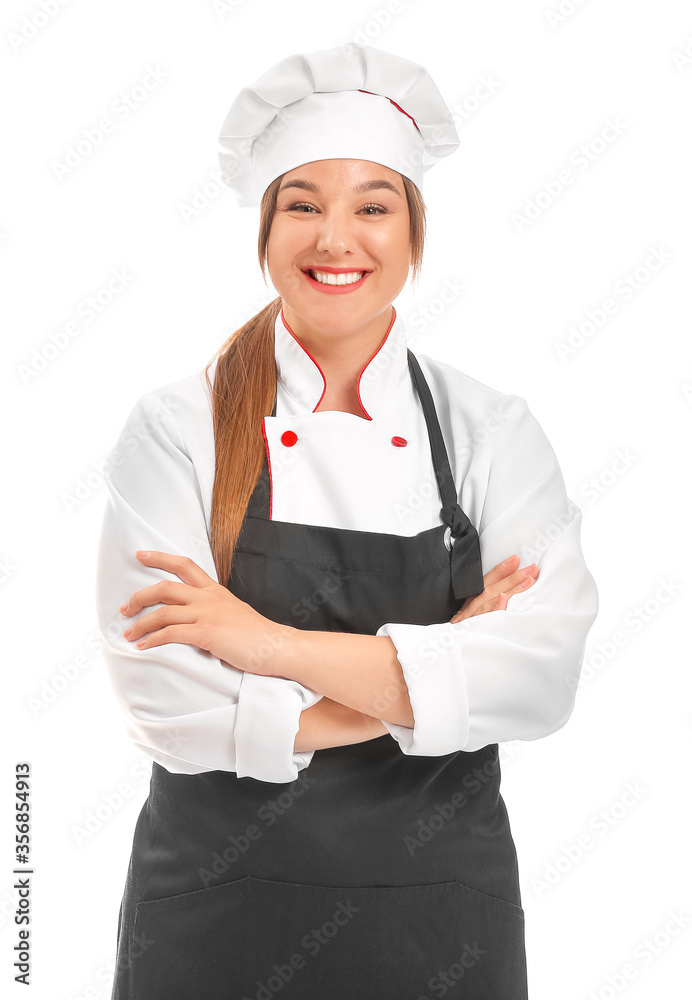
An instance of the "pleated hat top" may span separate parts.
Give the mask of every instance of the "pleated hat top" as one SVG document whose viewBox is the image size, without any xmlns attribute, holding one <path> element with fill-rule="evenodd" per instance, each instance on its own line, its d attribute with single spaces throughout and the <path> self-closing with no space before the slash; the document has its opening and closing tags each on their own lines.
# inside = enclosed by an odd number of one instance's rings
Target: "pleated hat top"
<svg viewBox="0 0 692 1000">
<path fill-rule="evenodd" d="M 347 158 L 375 161 L 408 177 L 422 193 L 424 172 L 460 146 L 453 117 L 425 66 L 377 48 L 358 43 L 347 43 L 333 48 L 291 55 L 278 62 L 238 93 L 227 114 L 218 138 L 218 153 L 224 183 L 234 191 L 239 207 L 258 207 L 266 188 L 276 177 L 303 164 L 322 159 Z"/>
</svg>

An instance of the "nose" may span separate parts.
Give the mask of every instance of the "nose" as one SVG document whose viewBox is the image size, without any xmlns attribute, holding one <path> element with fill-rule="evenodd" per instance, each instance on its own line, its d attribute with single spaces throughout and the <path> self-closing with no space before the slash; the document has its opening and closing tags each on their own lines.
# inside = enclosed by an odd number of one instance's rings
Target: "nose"
<svg viewBox="0 0 692 1000">
<path fill-rule="evenodd" d="M 318 230 L 316 242 L 316 251 L 323 251 L 338 256 L 355 249 L 356 243 L 353 221 L 349 212 L 345 211 L 332 210 L 323 212 L 318 222 Z"/>
</svg>

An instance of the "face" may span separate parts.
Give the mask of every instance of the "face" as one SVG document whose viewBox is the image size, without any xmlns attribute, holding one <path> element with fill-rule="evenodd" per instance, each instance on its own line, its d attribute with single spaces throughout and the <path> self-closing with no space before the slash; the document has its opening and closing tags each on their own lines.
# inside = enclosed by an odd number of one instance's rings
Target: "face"
<svg viewBox="0 0 692 1000">
<path fill-rule="evenodd" d="M 332 159 L 309 162 L 286 173 L 282 179 L 267 246 L 267 266 L 274 286 L 282 299 L 285 318 L 297 337 L 313 340 L 359 332 L 384 335 L 392 317 L 391 304 L 406 283 L 410 262 L 410 220 L 405 190 L 399 173 L 373 161 L 350 159 Z M 354 284 L 324 285 L 314 275 L 322 268 L 318 278 L 337 271 L 346 271 L 346 280 L 352 280 L 353 273 L 368 272 Z"/>
</svg>

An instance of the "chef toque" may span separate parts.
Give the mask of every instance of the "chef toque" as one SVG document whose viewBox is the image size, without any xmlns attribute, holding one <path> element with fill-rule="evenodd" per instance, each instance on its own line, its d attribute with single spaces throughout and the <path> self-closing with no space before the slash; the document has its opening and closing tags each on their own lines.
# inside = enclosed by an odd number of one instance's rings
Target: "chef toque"
<svg viewBox="0 0 692 1000">
<path fill-rule="evenodd" d="M 238 93 L 228 112 L 219 135 L 218 148 L 223 182 L 233 190 L 240 207 L 258 206 L 268 185 L 280 175 L 304 163 L 322 159 L 342 158 L 363 159 L 380 163 L 410 178 L 422 192 L 423 172 L 458 148 L 459 140 L 450 112 L 425 66 L 361 43 L 347 43 L 333 48 L 285 57 Z"/>
</svg>

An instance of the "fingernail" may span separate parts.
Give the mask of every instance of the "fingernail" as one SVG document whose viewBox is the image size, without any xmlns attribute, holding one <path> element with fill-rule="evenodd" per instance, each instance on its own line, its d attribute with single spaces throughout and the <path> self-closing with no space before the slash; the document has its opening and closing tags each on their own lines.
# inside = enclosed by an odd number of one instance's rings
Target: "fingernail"
<svg viewBox="0 0 692 1000">
<path fill-rule="evenodd" d="M 514 554 L 502 562 L 502 565 L 507 565 L 511 563 L 516 557 L 516 554 Z"/>
<path fill-rule="evenodd" d="M 126 601 L 119 609 L 120 613 L 124 613 L 127 608 L 127 603 Z"/>
</svg>

